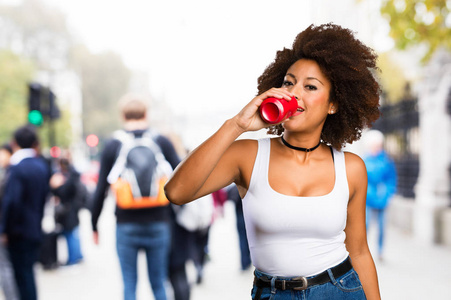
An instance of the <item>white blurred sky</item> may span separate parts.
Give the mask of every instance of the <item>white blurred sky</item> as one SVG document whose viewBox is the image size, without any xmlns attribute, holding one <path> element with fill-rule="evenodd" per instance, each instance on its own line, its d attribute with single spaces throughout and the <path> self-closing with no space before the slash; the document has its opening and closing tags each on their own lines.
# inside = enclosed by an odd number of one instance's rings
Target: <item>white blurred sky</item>
<svg viewBox="0 0 451 300">
<path fill-rule="evenodd" d="M 177 118 L 172 129 L 180 135 L 188 148 L 194 148 L 214 132 L 224 120 L 233 116 L 256 95 L 257 78 L 273 60 L 277 51 L 290 46 L 297 34 L 310 25 L 332 22 L 354 30 L 360 39 L 378 51 L 388 51 L 394 44 L 388 36 L 389 26 L 379 13 L 380 0 L 314 0 L 229 0 L 225 1 L 201 0 L 41 0 L 65 12 L 71 32 L 95 53 L 112 50 L 121 55 L 128 66 L 132 69 L 146 72 L 149 76 L 149 91 L 153 98 L 168 105 Z M 22 0 L 0 0 L 4 2 Z"/>
<path fill-rule="evenodd" d="M 391 46 L 390 41 L 386 36 L 388 29 L 386 25 L 380 18 L 378 10 L 379 0 L 363 1 L 356 6 L 354 0 L 319 0 L 315 1 L 301 0 L 231 0 L 225 1 L 191 0 L 167 0 L 163 1 L 145 0 L 43 0 L 59 8 L 66 14 L 71 30 L 94 52 L 112 50 L 122 55 L 127 65 L 133 69 L 143 70 L 150 75 L 150 92 L 154 97 L 168 102 L 177 114 L 196 112 L 201 107 L 203 111 L 238 110 L 255 95 L 257 78 L 273 59 L 277 50 L 290 46 L 296 35 L 312 23 L 333 22 L 354 29 L 363 40 L 377 48 L 384 50 Z"/>
</svg>

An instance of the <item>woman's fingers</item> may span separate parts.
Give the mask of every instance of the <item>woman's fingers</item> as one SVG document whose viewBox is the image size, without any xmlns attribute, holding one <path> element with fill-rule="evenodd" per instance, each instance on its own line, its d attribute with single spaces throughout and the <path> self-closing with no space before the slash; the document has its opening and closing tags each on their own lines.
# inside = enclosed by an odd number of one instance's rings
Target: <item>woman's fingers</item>
<svg viewBox="0 0 451 300">
<path fill-rule="evenodd" d="M 263 100 L 267 98 L 272 97 L 282 99 L 291 100 L 294 95 L 286 89 L 282 88 L 273 88 L 265 92 L 258 96 L 259 98 L 260 96 Z"/>
<path fill-rule="evenodd" d="M 243 108 L 240 112 L 236 117 L 237 124 L 245 131 L 253 131 L 268 127 L 268 124 L 261 119 L 258 111 L 259 107 L 264 100 L 271 97 L 281 99 L 292 100 L 293 94 L 287 90 L 283 88 L 273 88 L 257 96 Z"/>
</svg>

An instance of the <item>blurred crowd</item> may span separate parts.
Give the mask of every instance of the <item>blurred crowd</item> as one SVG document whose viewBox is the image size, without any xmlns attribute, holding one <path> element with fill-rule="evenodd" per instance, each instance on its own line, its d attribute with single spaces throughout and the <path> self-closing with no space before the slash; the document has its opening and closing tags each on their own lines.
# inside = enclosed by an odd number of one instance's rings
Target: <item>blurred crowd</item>
<svg viewBox="0 0 451 300">
<path fill-rule="evenodd" d="M 210 229 L 215 220 L 222 215 L 225 201 L 233 201 L 236 209 L 236 228 L 239 240 L 241 270 L 247 270 L 252 266 L 245 228 L 241 199 L 236 186 L 232 185 L 190 203 L 180 206 L 170 204 L 163 192 L 164 182 L 182 160 L 171 140 L 148 126 L 146 101 L 135 95 L 126 95 L 120 102 L 123 124 L 123 129 L 113 132 L 110 140 L 106 141 L 99 162 L 93 162 L 94 169 L 81 174 L 75 167 L 69 150 L 63 150 L 58 158 L 47 158 L 42 155 L 38 135 L 35 126 L 26 125 L 17 129 L 9 141 L 0 147 L 0 199 L 1 203 L 0 226 L 0 277 L 1 287 L 6 299 L 38 299 L 34 265 L 39 262 L 45 271 L 82 264 L 84 259 L 79 230 L 80 225 L 79 212 L 84 209 L 90 211 L 94 244 L 99 244 L 99 231 L 97 225 L 106 198 L 112 191 L 116 200 L 116 246 L 123 282 L 123 299 L 136 299 L 138 275 L 138 253 L 142 251 L 146 256 L 148 277 L 155 300 L 166 299 L 171 295 L 177 300 L 189 300 L 191 287 L 187 272 L 187 263 L 191 262 L 195 267 L 196 277 L 195 284 L 203 283 L 204 268 L 209 256 L 208 246 Z M 364 158 L 368 174 L 367 217 L 367 228 L 376 220 L 378 225 L 378 259 L 383 260 L 385 212 L 396 189 L 396 172 L 393 162 L 383 149 L 384 135 L 375 129 L 365 133 L 366 150 Z M 58 245 L 59 238 L 67 242 L 67 260 L 60 261 Z"/>
<path fill-rule="evenodd" d="M 5 299 L 38 299 L 38 292 L 35 265 L 40 264 L 44 271 L 71 267 L 83 263 L 84 257 L 80 231 L 80 210 L 86 210 L 91 213 L 94 244 L 99 244 L 99 233 L 97 225 L 106 198 L 113 192 L 116 199 L 116 248 L 123 280 L 124 299 L 135 299 L 138 276 L 137 263 L 138 252 L 144 252 L 146 256 L 148 276 L 155 299 L 168 299 L 172 294 L 175 300 L 189 300 L 191 284 L 186 271 L 188 261 L 195 266 L 196 284 L 202 283 L 204 274 L 203 269 L 209 258 L 209 233 L 213 222 L 223 214 L 223 207 L 226 201 L 234 201 L 236 209 L 236 226 L 239 238 L 242 270 L 247 270 L 251 264 L 239 194 L 234 184 L 186 205 L 178 206 L 170 204 L 162 191 L 162 186 L 169 175 L 181 160 L 170 139 L 148 127 L 146 102 L 138 96 L 126 95 L 120 102 L 124 128 L 113 133 L 111 139 L 106 141 L 99 162 L 93 162 L 93 169 L 82 173 L 77 170 L 69 149 L 62 150 L 58 158 L 49 158 L 42 155 L 38 133 L 34 125 L 26 125 L 16 129 L 10 140 L 5 142 L 0 149 L 0 199 L 1 203 L 0 228 L 1 239 L 0 248 L 0 282 Z M 58 241 L 66 241 L 67 255 L 62 256 L 68 259 L 62 260 Z"/>
</svg>

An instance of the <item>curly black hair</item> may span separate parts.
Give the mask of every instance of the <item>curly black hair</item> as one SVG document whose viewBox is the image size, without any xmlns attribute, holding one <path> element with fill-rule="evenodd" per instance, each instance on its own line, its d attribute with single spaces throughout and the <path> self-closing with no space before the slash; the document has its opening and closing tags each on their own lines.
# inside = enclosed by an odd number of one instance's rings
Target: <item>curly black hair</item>
<svg viewBox="0 0 451 300">
<path fill-rule="evenodd" d="M 337 149 L 341 149 L 346 143 L 352 143 L 360 138 L 362 130 L 366 127 L 371 127 L 373 122 L 380 117 L 379 105 L 380 88 L 374 74 L 379 70 L 376 64 L 377 54 L 371 49 L 355 38 L 353 32 L 338 25 L 329 23 L 317 26 L 311 25 L 305 30 L 298 34 L 292 45 L 292 49 L 285 48 L 277 52 L 275 60 L 269 65 L 258 79 L 258 95 L 274 87 L 281 87 L 286 73 L 290 66 L 300 59 L 307 59 L 314 60 L 319 66 L 322 72 L 331 82 L 329 100 L 338 106 L 337 113 L 328 115 L 321 134 L 322 141 Z M 281 135 L 284 130 L 280 124 L 269 128 L 268 133 L 272 134 Z"/>
</svg>

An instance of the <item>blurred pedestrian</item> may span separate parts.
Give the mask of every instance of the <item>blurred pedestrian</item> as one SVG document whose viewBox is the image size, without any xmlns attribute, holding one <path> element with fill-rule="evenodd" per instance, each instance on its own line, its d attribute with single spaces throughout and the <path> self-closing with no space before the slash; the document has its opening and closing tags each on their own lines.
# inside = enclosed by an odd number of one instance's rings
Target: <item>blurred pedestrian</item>
<svg viewBox="0 0 451 300">
<path fill-rule="evenodd" d="M 13 151 L 10 144 L 8 143 L 4 143 L 0 148 L 0 182 L 1 182 L 6 179 L 6 174 L 10 164 L 10 159 L 13 153 L 12 151 Z M 1 193 L 3 191 L 1 190 L 0 190 Z"/>
<path fill-rule="evenodd" d="M 297 36 L 292 47 L 277 52 L 275 59 L 258 79 L 258 94 L 234 117 L 225 121 L 221 128 L 195 150 L 177 168 L 165 188 L 168 199 L 175 204 L 184 204 L 235 182 L 242 198 L 252 262 L 256 268 L 252 299 L 291 299 L 295 297 L 306 299 L 380 299 L 376 268 L 367 244 L 365 222 L 366 172 L 363 160 L 356 155 L 342 150 L 343 146 L 358 139 L 362 130 L 372 124 L 379 116 L 379 86 L 374 75 L 377 57 L 374 51 L 356 39 L 352 31 L 333 24 L 311 25 Z M 259 113 L 259 108 L 266 98 L 277 98 L 282 103 L 295 101 L 296 111 L 280 124 L 271 125 L 264 122 Z M 256 140 L 238 139 L 242 133 L 270 127 L 269 133 L 279 136 Z"/>
<path fill-rule="evenodd" d="M 92 217 L 92 222 L 95 244 L 100 240 L 97 225 L 110 184 L 114 191 L 116 198 L 116 236 L 117 250 L 123 278 L 125 300 L 134 300 L 136 296 L 137 272 L 137 260 L 139 251 L 144 250 L 146 254 L 148 275 L 155 299 L 160 300 L 167 299 L 165 284 L 168 277 L 168 261 L 171 239 L 171 209 L 169 203 L 164 195 L 162 183 L 172 170 L 179 163 L 179 159 L 173 146 L 169 139 L 149 128 L 147 117 L 147 109 L 145 101 L 138 96 L 126 95 L 120 100 L 120 107 L 124 123 L 124 129 L 114 133 L 112 139 L 106 142 L 101 157 L 98 182 L 93 200 Z"/>
<path fill-rule="evenodd" d="M 173 212 L 172 235 L 173 233 L 169 266 L 169 274 L 174 294 L 174 300 L 189 300 L 191 296 L 191 287 L 186 270 L 186 265 L 188 261 L 192 261 L 195 267 L 197 276 L 196 283 L 202 282 L 203 269 L 207 253 L 209 229 L 212 223 L 213 209 L 213 200 L 211 195 L 207 195 L 195 203 L 182 206 L 174 206 Z"/>
<path fill-rule="evenodd" d="M 240 262 L 241 270 L 244 271 L 250 268 L 252 263 L 251 260 L 248 242 L 246 234 L 245 221 L 244 217 L 242 204 L 242 200 L 239 194 L 239 192 L 235 184 L 233 184 L 227 187 L 227 191 L 228 199 L 232 201 L 235 205 L 236 223 L 239 241 L 240 255 Z"/>
<path fill-rule="evenodd" d="M 43 158 L 39 156 L 36 150 L 39 146 L 38 137 L 34 128 L 29 126 L 24 126 L 17 129 L 14 133 L 11 145 L 13 150 L 2 202 L 2 212 L 0 232 L 7 241 L 7 245 L 14 270 L 19 293 L 22 300 L 32 300 L 37 299 L 37 292 L 33 267 L 38 258 L 40 244 L 42 239 L 42 231 L 41 224 L 45 202 L 49 192 L 50 169 L 48 164 Z"/>
<path fill-rule="evenodd" d="M 191 287 L 186 270 L 186 264 L 190 257 L 189 247 L 191 243 L 191 237 L 190 232 L 176 221 L 176 212 L 172 209 L 171 232 L 171 244 L 169 262 L 169 277 L 173 290 L 174 300 L 189 300 L 191 296 Z"/>
<path fill-rule="evenodd" d="M 176 219 L 177 224 L 183 227 L 184 230 L 187 237 L 187 242 L 186 249 L 189 254 L 188 257 L 193 263 L 196 269 L 197 276 L 196 281 L 197 285 L 201 283 L 203 279 L 203 271 L 208 255 L 208 248 L 209 234 L 213 221 L 215 208 L 214 203 L 214 194 L 206 195 L 197 201 L 184 205 L 177 210 Z M 178 248 L 175 253 L 180 253 L 182 249 Z"/>
<path fill-rule="evenodd" d="M 5 185 L 7 177 L 7 172 L 10 165 L 10 160 L 13 153 L 13 152 L 12 148 L 9 143 L 4 143 L 0 148 L 0 199 L 1 199 Z"/>
<path fill-rule="evenodd" d="M 61 225 L 62 234 L 65 238 L 67 243 L 68 257 L 66 265 L 72 265 L 77 264 L 83 260 L 83 257 L 81 249 L 79 231 L 79 211 L 86 203 L 87 191 L 80 179 L 80 174 L 76 171 L 71 163 L 69 157 L 61 157 L 58 161 L 58 169 L 52 176 L 50 180 L 50 185 L 52 192 L 56 197 L 55 210 L 55 221 L 60 227 Z"/>
<path fill-rule="evenodd" d="M 8 251 L 5 245 L 3 240 L 0 240 L 0 283 L 5 299 L 19 300 L 19 296 L 14 275 L 14 272 L 11 263 Z M 13 153 L 11 146 L 8 144 L 3 144 L 0 148 L 0 212 L 3 194 L 4 189 L 7 177 L 7 171 L 9 167 L 11 157 Z M 1 211 L 0 213 L 0 219 L 1 217 Z"/>
<path fill-rule="evenodd" d="M 386 215 L 386 211 L 391 199 L 396 192 L 397 178 L 395 166 L 392 160 L 384 150 L 384 136 L 379 130 L 369 130 L 364 136 L 366 155 L 364 158 L 368 176 L 368 183 L 366 205 L 366 225 L 368 230 L 374 219 L 377 220 L 378 234 L 378 256 L 379 260 L 383 260 L 385 229 L 386 223 L 385 219 Z"/>
</svg>

